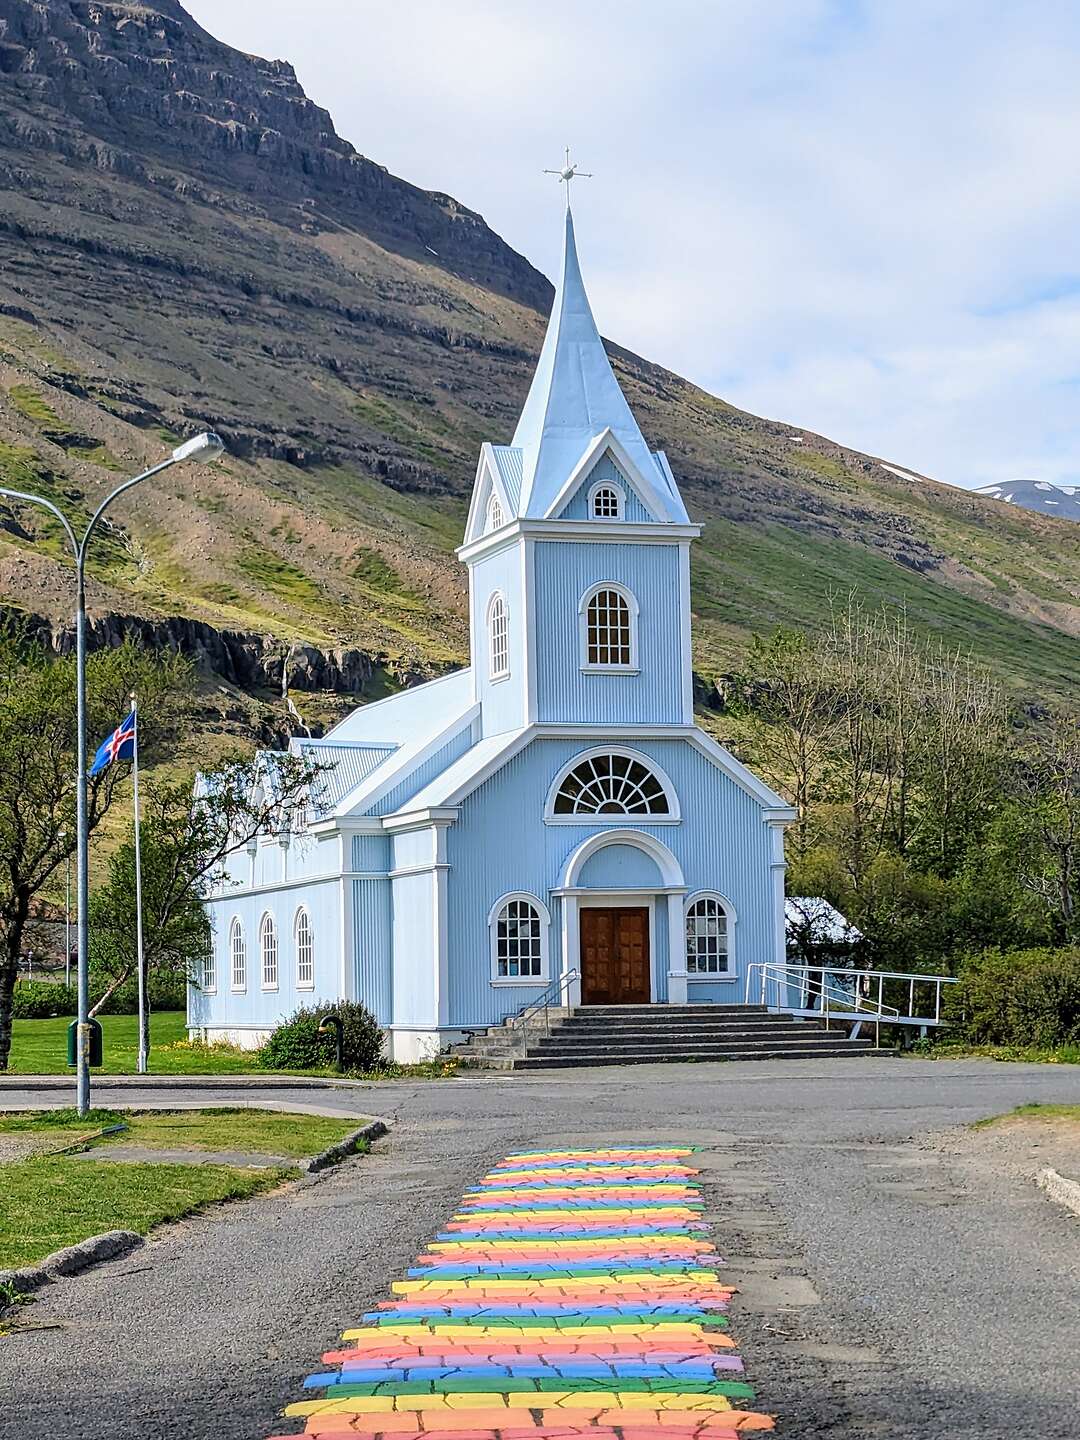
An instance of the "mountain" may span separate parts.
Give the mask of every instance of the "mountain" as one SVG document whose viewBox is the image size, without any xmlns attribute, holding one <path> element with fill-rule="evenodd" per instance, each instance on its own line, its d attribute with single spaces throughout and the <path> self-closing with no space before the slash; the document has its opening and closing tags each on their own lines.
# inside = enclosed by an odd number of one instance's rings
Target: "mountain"
<svg viewBox="0 0 1080 1440">
<path fill-rule="evenodd" d="M 102 644 L 132 631 L 197 653 L 221 706 L 220 727 L 284 724 L 280 680 L 313 691 L 300 708 L 317 721 L 335 705 L 328 691 L 370 695 L 462 660 L 467 646 L 462 571 L 455 560 L 480 441 L 509 439 L 542 337 L 551 290 L 547 280 L 456 199 L 418 189 L 356 152 L 300 87 L 289 64 L 245 55 L 216 41 L 173 0 L 0 0 L 0 483 L 46 494 L 83 516 L 118 476 L 161 459 L 176 438 L 211 424 L 225 436 L 230 455 L 211 470 L 171 470 L 120 501 L 96 549 L 89 598 Z M 1022 693 L 1066 690 L 1080 670 L 1080 532 L 1053 519 L 983 500 L 813 434 L 742 412 L 613 343 L 613 365 L 650 443 L 667 450 L 691 514 L 706 525 L 694 557 L 695 664 L 708 683 L 758 629 L 820 622 L 834 597 L 858 586 L 870 599 L 904 602 L 915 625 L 976 650 Z M 70 580 L 54 523 L 24 506 L 0 511 L 0 599 L 58 627 L 70 612 Z M 579 227 L 587 275 L 589 230 L 606 222 L 585 210 Z"/>
<path fill-rule="evenodd" d="M 1057 486 L 1045 481 L 1017 480 L 998 485 L 989 485 L 977 488 L 973 493 L 1052 517 L 1080 521 L 1080 486 Z"/>
</svg>

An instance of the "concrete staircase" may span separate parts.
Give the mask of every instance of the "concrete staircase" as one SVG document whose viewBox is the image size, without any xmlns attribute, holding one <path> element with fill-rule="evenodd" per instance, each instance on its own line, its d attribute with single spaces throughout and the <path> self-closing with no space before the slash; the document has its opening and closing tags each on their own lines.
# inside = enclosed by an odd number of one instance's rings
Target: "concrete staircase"
<svg viewBox="0 0 1080 1440">
<path fill-rule="evenodd" d="M 550 1034 L 541 1017 L 527 1026 L 525 1054 L 521 1045 L 521 1030 L 504 1023 L 472 1034 L 467 1042 L 452 1049 L 465 1064 L 482 1068 L 524 1070 L 585 1066 L 714 1061 L 851 1057 L 875 1052 L 872 1038 L 849 1039 L 838 1025 L 827 1031 L 821 1023 L 769 1012 L 764 1006 L 700 1004 L 696 1005 L 628 1005 L 579 1007 L 575 1010 L 552 1011 Z"/>
</svg>

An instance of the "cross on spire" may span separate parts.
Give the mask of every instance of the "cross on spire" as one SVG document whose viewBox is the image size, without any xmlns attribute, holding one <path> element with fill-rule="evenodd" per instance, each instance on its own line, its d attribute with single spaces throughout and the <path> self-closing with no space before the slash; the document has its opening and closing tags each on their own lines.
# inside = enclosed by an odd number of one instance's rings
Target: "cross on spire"
<svg viewBox="0 0 1080 1440">
<path fill-rule="evenodd" d="M 564 166 L 556 169 L 545 169 L 543 173 L 557 175 L 562 183 L 566 184 L 567 209 L 571 209 L 571 201 L 570 197 L 571 183 L 575 178 L 593 178 L 592 172 L 581 172 L 576 162 L 572 163 L 570 159 L 570 147 L 565 147 L 565 161 Z"/>
</svg>

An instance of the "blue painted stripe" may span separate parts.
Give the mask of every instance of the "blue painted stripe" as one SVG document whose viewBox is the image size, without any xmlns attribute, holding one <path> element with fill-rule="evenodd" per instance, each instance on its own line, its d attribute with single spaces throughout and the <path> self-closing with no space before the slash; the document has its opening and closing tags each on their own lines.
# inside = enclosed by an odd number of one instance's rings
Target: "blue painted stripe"
<svg viewBox="0 0 1080 1440">
<path fill-rule="evenodd" d="M 511 1190 L 515 1193 L 552 1188 L 582 1190 L 601 1188 L 627 1188 L 638 1189 L 647 1188 L 652 1191 L 678 1192 L 683 1195 L 698 1193 L 698 1187 L 689 1185 L 685 1181 L 638 1178 L 592 1177 L 579 1178 L 565 1177 L 551 1177 L 516 1181 L 511 1184 L 496 1183 L 468 1188 L 464 1193 L 468 1195 L 489 1193 L 493 1190 Z"/>
<path fill-rule="evenodd" d="M 409 1268 L 406 1273 L 409 1279 L 444 1279 L 474 1277 L 520 1276 L 541 1278 L 566 1277 L 597 1277 L 617 1279 L 620 1274 L 653 1273 L 661 1275 L 690 1273 L 717 1268 L 696 1259 L 659 1261 L 646 1258 L 611 1261 L 600 1260 L 565 1263 L 555 1258 L 551 1264 L 534 1261 L 517 1264 L 446 1264 Z"/>
<path fill-rule="evenodd" d="M 710 1380 L 716 1378 L 716 1367 L 706 1362 L 675 1362 L 669 1365 L 660 1365 L 643 1362 L 580 1362 L 566 1361 L 550 1365 L 534 1363 L 503 1365 L 478 1363 L 446 1366 L 343 1368 L 340 1375 L 329 1381 L 321 1376 L 310 1377 L 305 1383 L 306 1388 L 331 1387 L 335 1384 L 385 1383 L 460 1378 L 516 1378 L 539 1379 L 565 1378 L 607 1380 L 618 1378 Z"/>
</svg>

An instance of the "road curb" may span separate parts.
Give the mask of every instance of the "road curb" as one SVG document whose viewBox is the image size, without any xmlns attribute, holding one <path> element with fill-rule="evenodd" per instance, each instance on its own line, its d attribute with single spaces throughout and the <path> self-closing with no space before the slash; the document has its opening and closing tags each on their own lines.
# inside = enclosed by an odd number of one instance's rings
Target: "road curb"
<svg viewBox="0 0 1080 1440">
<path fill-rule="evenodd" d="M 322 1151 L 298 1167 L 310 1174 L 314 1174 L 342 1160 L 355 1153 L 357 1144 L 363 1141 L 372 1142 L 387 1134 L 389 1130 L 387 1123 L 380 1119 L 375 1119 Z"/>
<path fill-rule="evenodd" d="M 0 1271 L 0 1289 L 11 1295 L 19 1296 L 27 1294 L 58 1279 L 78 1274 L 96 1264 L 122 1256 L 144 1244 L 144 1237 L 132 1231 L 112 1230 L 89 1238 L 75 1245 L 53 1252 L 35 1265 Z M 0 1312 L 5 1307 L 0 1299 Z"/>
<path fill-rule="evenodd" d="M 1075 1215 L 1080 1216 L 1080 1183 L 1063 1176 L 1050 1166 L 1040 1171 L 1036 1177 L 1036 1184 L 1058 1203 L 1071 1211 Z"/>
<path fill-rule="evenodd" d="M 134 1075 L 118 1076 L 95 1076 L 93 1083 L 95 1090 L 127 1089 L 151 1090 L 219 1089 L 223 1090 L 336 1089 L 370 1088 L 376 1082 L 338 1077 L 291 1076 L 280 1071 L 263 1075 L 163 1076 Z M 0 1080 L 0 1100 L 6 1091 L 68 1091 L 74 1087 L 74 1077 L 65 1075 L 35 1076 L 6 1073 Z"/>
</svg>

